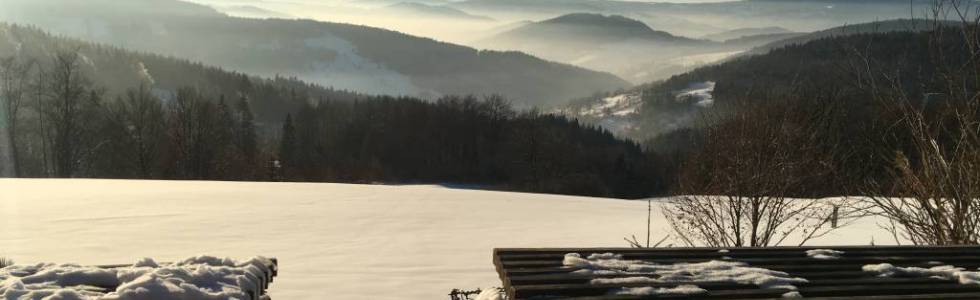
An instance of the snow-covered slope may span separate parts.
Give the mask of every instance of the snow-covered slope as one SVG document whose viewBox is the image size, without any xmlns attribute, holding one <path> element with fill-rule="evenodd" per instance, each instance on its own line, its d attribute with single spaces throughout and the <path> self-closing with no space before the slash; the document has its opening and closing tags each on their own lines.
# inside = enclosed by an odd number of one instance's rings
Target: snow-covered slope
<svg viewBox="0 0 980 300">
<path fill-rule="evenodd" d="M 381 186 L 326 184 L 70 180 L 7 180 L 0 180 L 0 254 L 21 263 L 70 262 L 81 264 L 129 263 L 148 256 L 164 262 L 201 254 L 232 257 L 273 256 L 280 258 L 280 275 L 269 291 L 273 299 L 441 299 L 453 288 L 491 287 L 500 285 L 491 262 L 492 247 L 624 247 L 623 236 L 645 234 L 646 202 L 562 196 L 464 190 L 430 186 Z M 887 243 L 890 235 L 878 229 L 873 220 L 865 220 L 810 243 L 815 245 Z M 654 209 L 653 237 L 663 236 L 670 230 Z"/>
<path fill-rule="evenodd" d="M 626 92 L 597 99 L 584 104 L 570 106 L 562 110 L 556 111 L 559 113 L 564 113 L 579 120 L 599 125 L 613 133 L 619 135 L 626 135 L 636 127 L 634 123 L 635 114 L 638 112 L 642 105 L 642 96 L 638 93 L 630 92 Z"/>
</svg>

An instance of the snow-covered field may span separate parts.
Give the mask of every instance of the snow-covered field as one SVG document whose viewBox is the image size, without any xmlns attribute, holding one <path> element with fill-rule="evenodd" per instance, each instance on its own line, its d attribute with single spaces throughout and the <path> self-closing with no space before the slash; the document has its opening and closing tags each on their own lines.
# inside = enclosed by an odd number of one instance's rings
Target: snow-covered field
<svg viewBox="0 0 980 300">
<path fill-rule="evenodd" d="M 326 184 L 191 182 L 88 180 L 7 180 L 0 180 L 0 254 L 21 263 L 49 262 L 91 264 L 133 263 L 146 256 L 162 261 L 171 261 L 202 254 L 243 258 L 262 255 L 280 259 L 280 274 L 269 290 L 273 299 L 443 299 L 451 289 L 499 286 L 490 253 L 493 247 L 625 247 L 624 236 L 645 234 L 647 202 L 564 196 L 462 190 L 431 186 L 383 186 Z M 814 241 L 812 245 L 851 245 L 886 244 L 892 239 L 869 218 Z M 667 226 L 656 211 L 653 225 L 655 238 L 669 233 Z"/>
</svg>

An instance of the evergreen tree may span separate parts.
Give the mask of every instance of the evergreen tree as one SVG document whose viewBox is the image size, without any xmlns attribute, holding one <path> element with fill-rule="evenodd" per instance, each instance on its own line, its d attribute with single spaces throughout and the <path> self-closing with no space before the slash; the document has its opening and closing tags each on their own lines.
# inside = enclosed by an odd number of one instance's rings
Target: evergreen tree
<svg viewBox="0 0 980 300">
<path fill-rule="evenodd" d="M 237 106 L 239 127 L 238 125 L 237 144 L 238 148 L 244 159 L 247 164 L 254 164 L 258 150 L 257 147 L 256 127 L 254 121 L 254 114 L 253 114 L 247 97 L 243 96 L 239 99 Z"/>
<path fill-rule="evenodd" d="M 296 153 L 298 145 L 297 144 L 296 129 L 294 126 L 291 114 L 287 114 L 286 118 L 283 124 L 282 128 L 280 144 L 278 149 L 280 165 L 282 169 L 282 176 L 286 179 L 290 179 L 291 172 L 297 162 L 297 155 Z"/>
<path fill-rule="evenodd" d="M 215 174 L 222 179 L 241 179 L 246 176 L 242 167 L 244 158 L 238 150 L 236 146 L 238 138 L 238 119 L 230 106 L 226 103 L 225 96 L 221 95 L 216 107 L 217 113 L 213 126 L 213 134 L 210 139 L 214 146 L 215 154 L 217 158 L 215 162 L 218 174 Z"/>
</svg>

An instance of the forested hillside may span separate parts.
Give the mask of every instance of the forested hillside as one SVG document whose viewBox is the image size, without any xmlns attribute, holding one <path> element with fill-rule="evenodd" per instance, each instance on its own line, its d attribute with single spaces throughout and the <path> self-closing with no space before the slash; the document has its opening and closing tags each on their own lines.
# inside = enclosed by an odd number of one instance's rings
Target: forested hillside
<svg viewBox="0 0 980 300">
<path fill-rule="evenodd" d="M 13 146 L 13 174 L 22 177 L 70 177 L 247 180 L 466 184 L 498 189 L 618 197 L 641 197 L 664 191 L 657 157 L 642 150 L 638 144 L 617 139 L 606 131 L 557 116 L 513 109 L 505 98 L 494 96 L 484 98 L 447 96 L 433 102 L 409 97 L 366 96 L 324 88 L 292 79 L 264 79 L 159 55 L 135 53 L 116 48 L 51 36 L 35 28 L 0 25 L 0 77 L 10 140 L 0 144 Z"/>
<path fill-rule="evenodd" d="M 794 44 L 760 55 L 742 58 L 719 65 L 703 68 L 642 89 L 643 105 L 638 114 L 641 127 L 654 130 L 667 124 L 675 127 L 647 141 L 647 146 L 663 153 L 672 152 L 687 166 L 678 175 L 682 191 L 693 192 L 707 187 L 697 183 L 728 167 L 739 169 L 759 167 L 745 174 L 776 169 L 790 173 L 775 176 L 793 179 L 794 194 L 802 196 L 822 196 L 855 193 L 905 193 L 896 190 L 908 174 L 902 173 L 902 160 L 911 160 L 913 170 L 932 157 L 931 147 L 949 156 L 941 159 L 968 161 L 976 158 L 975 153 L 959 153 L 976 146 L 978 108 L 975 96 L 977 89 L 975 62 L 971 59 L 977 34 L 976 28 L 939 26 L 929 31 L 870 33 L 822 38 L 803 44 Z M 687 97 L 678 92 L 700 82 L 714 82 L 709 104 L 697 97 Z M 746 165 L 737 168 L 725 155 L 736 155 Z M 776 167 L 784 162 L 793 168 Z M 872 188 L 866 186 L 870 182 L 878 183 Z"/>
<path fill-rule="evenodd" d="M 852 87 L 846 73 L 853 73 L 855 57 L 865 56 L 889 65 L 908 68 L 929 66 L 927 61 L 898 61 L 898 56 L 890 55 L 904 51 L 915 45 L 919 55 L 925 55 L 922 44 L 915 44 L 913 33 L 919 33 L 920 40 L 936 25 L 932 21 L 900 19 L 842 26 L 797 36 L 790 34 L 783 39 L 744 52 L 717 64 L 697 68 L 660 81 L 651 82 L 628 89 L 598 94 L 573 100 L 563 111 L 592 123 L 601 124 L 614 124 L 616 134 L 638 140 L 647 140 L 677 129 L 691 127 L 704 107 L 718 101 L 725 102 L 738 94 L 761 93 L 783 94 L 804 86 L 817 90 L 821 89 L 834 90 Z M 613 99 L 630 99 L 629 104 L 617 111 L 604 112 L 601 108 Z M 948 27 L 959 27 L 959 22 L 939 22 Z M 913 74 L 917 78 L 925 78 L 930 74 Z M 872 49 L 877 52 L 865 54 L 861 53 Z M 877 41 L 878 36 L 884 37 L 883 41 Z"/>
<path fill-rule="evenodd" d="M 484 51 L 372 27 L 304 20 L 271 19 L 267 20 L 228 17 L 208 7 L 174 0 L 135 0 L 122 2 L 110 0 L 77 1 L 63 0 L 1 0 L 5 10 L 0 11 L 0 21 L 36 25 L 56 33 L 131 49 L 174 56 L 251 74 L 269 77 L 285 74 L 325 86 L 373 94 L 406 95 L 433 99 L 443 95 L 462 94 L 490 95 L 501 94 L 523 107 L 560 105 L 574 97 L 599 91 L 621 88 L 630 84 L 613 75 L 547 61 L 517 52 Z M 94 9 L 102 6 L 114 8 L 110 10 Z"/>
</svg>

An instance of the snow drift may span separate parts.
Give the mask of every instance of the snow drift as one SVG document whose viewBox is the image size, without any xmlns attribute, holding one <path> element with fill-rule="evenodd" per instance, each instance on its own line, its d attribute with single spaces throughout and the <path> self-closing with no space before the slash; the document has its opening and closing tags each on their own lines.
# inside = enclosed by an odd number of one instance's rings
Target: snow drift
<svg viewBox="0 0 980 300">
<path fill-rule="evenodd" d="M 148 258 L 141 259 L 131 266 L 125 267 L 108 268 L 63 264 L 42 263 L 31 265 L 15 265 L 0 269 L 0 299 L 33 300 L 200 300 L 253 299 L 249 293 L 258 294 L 268 274 L 272 274 L 271 261 L 263 256 L 243 261 L 207 256 L 198 256 L 162 266 Z"/>
</svg>

